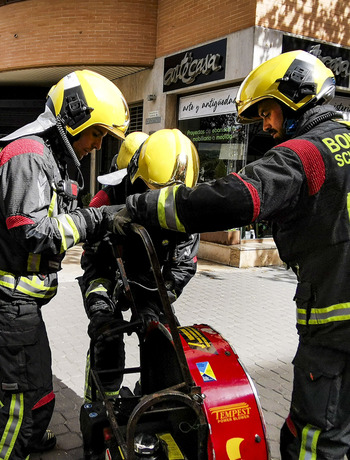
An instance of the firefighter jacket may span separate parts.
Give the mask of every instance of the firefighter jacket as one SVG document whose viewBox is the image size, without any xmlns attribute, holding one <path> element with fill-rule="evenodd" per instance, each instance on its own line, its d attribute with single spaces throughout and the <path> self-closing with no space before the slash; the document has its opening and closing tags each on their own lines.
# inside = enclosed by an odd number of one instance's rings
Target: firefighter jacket
<svg viewBox="0 0 350 460">
<path fill-rule="evenodd" d="M 0 302 L 22 302 L 33 301 L 41 305 L 48 302 L 57 292 L 57 272 L 61 267 L 61 262 L 67 249 L 86 239 L 102 221 L 102 214 L 92 210 L 76 210 L 77 184 L 69 180 L 62 152 L 62 147 L 58 142 L 57 134 L 54 127 L 43 134 L 27 136 L 14 140 L 3 147 L 0 154 Z M 56 151 L 61 146 L 61 151 Z"/>
<path fill-rule="evenodd" d="M 85 301 L 85 307 L 89 318 L 97 309 L 114 310 L 116 301 L 119 294 L 118 287 L 122 289 L 117 262 L 113 252 L 113 239 L 106 237 L 94 245 L 85 244 L 81 263 L 84 273 L 80 283 Z M 169 230 L 157 228 L 151 228 L 149 233 L 156 251 L 170 300 L 175 301 L 191 278 L 195 275 L 197 267 L 197 253 L 199 245 L 199 235 L 175 233 Z M 153 306 L 159 303 L 159 298 L 154 277 L 147 254 L 140 237 L 135 234 L 130 234 L 125 239 L 120 250 L 126 272 L 135 301 L 154 298 Z M 137 190 L 138 183 L 144 191 L 144 183 L 140 179 L 132 186 L 127 175 L 119 185 L 106 187 L 96 194 L 89 206 L 113 205 L 125 203 L 126 196 L 132 191 Z M 105 302 L 104 306 L 99 300 Z"/>
<path fill-rule="evenodd" d="M 239 174 L 234 173 L 212 182 L 200 184 L 192 189 L 181 186 L 176 186 L 129 197 L 127 201 L 127 208 L 132 219 L 141 223 L 157 222 L 161 227 L 179 231 L 196 232 L 216 231 L 246 225 L 259 220 L 266 220 L 272 223 L 274 237 L 281 259 L 296 272 L 299 281 L 295 297 L 297 308 L 297 326 L 301 341 L 325 346 L 346 351 L 350 351 L 350 256 L 350 124 L 341 119 L 331 106 L 321 106 L 308 110 L 298 121 L 297 129 L 293 137 L 268 151 L 263 158 L 250 164 Z"/>
</svg>

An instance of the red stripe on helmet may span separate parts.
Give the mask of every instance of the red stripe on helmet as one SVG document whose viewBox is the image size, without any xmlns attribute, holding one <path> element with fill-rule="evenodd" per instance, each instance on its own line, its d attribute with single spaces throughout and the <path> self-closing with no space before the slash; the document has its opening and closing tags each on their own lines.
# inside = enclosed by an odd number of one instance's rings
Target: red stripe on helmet
<svg viewBox="0 0 350 460">
<path fill-rule="evenodd" d="M 104 190 L 100 190 L 93 198 L 90 203 L 89 206 L 89 207 L 93 207 L 98 208 L 104 205 L 110 205 L 110 199 L 108 195 Z"/>
<path fill-rule="evenodd" d="M 19 215 L 15 215 L 17 216 L 11 216 L 6 219 L 6 225 L 8 230 L 10 230 L 12 228 L 26 225 L 35 224 L 35 223 L 32 219 Z"/>
<path fill-rule="evenodd" d="M 246 181 L 239 175 L 236 173 L 230 173 L 232 174 L 240 179 L 248 189 L 250 193 L 253 203 L 253 215 L 252 222 L 254 222 L 260 213 L 260 198 L 257 190 L 253 185 Z"/>
<path fill-rule="evenodd" d="M 12 142 L 8 145 L 1 151 L 0 158 L 0 166 L 2 166 L 13 157 L 19 155 L 27 153 L 35 153 L 43 156 L 44 145 L 37 141 L 32 139 L 27 139 L 19 139 Z"/>
<path fill-rule="evenodd" d="M 307 140 L 297 139 L 292 139 L 278 145 L 278 147 L 287 147 L 296 153 L 300 157 L 307 180 L 309 192 L 309 196 L 315 195 L 321 188 L 325 180 L 325 165 L 321 154 L 317 147 L 311 142 Z"/>
<path fill-rule="evenodd" d="M 34 410 L 39 408 L 47 404 L 53 400 L 54 398 L 55 400 L 55 395 L 53 391 L 50 392 L 50 393 L 46 395 L 37 402 L 32 408 L 32 410 Z"/>
</svg>

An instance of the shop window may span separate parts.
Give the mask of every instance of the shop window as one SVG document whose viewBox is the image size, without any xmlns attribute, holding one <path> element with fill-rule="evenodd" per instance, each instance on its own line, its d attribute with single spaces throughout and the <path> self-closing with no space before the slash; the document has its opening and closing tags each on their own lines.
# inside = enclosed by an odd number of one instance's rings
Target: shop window
<svg viewBox="0 0 350 460">
<path fill-rule="evenodd" d="M 257 160 L 263 156 L 267 150 L 273 147 L 274 142 L 270 135 L 263 132 L 262 123 L 256 123 L 248 125 L 243 125 L 237 122 L 236 112 L 232 113 L 179 120 L 179 129 L 190 138 L 197 148 L 200 160 L 200 171 L 199 182 L 208 181 L 222 177 L 232 172 L 239 172 L 245 165 Z M 260 222 L 249 226 L 240 228 L 242 239 L 253 239 L 266 237 L 270 237 L 272 233 L 270 225 L 266 222 Z"/>
<path fill-rule="evenodd" d="M 236 122 L 236 114 L 228 114 L 183 120 L 179 120 L 179 129 L 191 139 L 198 151 L 200 162 L 200 171 L 199 182 L 220 178 L 232 172 L 238 172 L 246 163 L 247 131 L 247 127 Z"/>
</svg>

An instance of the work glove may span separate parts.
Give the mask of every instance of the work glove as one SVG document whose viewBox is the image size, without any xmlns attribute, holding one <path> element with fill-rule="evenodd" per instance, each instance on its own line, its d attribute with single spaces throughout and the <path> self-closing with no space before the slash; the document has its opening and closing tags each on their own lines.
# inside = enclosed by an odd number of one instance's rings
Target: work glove
<svg viewBox="0 0 350 460">
<path fill-rule="evenodd" d="M 177 295 L 175 291 L 175 283 L 174 278 L 171 273 L 168 273 L 168 278 L 171 278 L 169 279 L 165 279 L 164 283 L 167 290 L 167 295 L 170 302 L 170 303 L 174 303 L 177 299 Z M 163 278 L 165 275 L 165 269 L 163 272 Z"/>
<path fill-rule="evenodd" d="M 158 322 L 159 322 L 159 316 L 152 308 L 148 307 L 137 307 L 138 314 L 138 318 L 133 316 L 132 314 L 131 321 L 132 322 L 138 319 L 142 320 L 141 332 L 144 334 L 147 330 L 149 323 L 153 321 Z"/>
<path fill-rule="evenodd" d="M 102 206 L 99 208 L 95 208 L 79 209 L 75 211 L 77 213 L 84 219 L 86 227 L 85 226 L 86 235 L 83 240 L 91 244 L 95 243 L 99 241 L 105 236 L 107 232 L 113 232 L 113 227 L 114 217 L 117 212 L 124 208 L 125 205 L 112 205 L 110 206 Z M 74 211 L 72 214 L 74 215 Z"/>
<path fill-rule="evenodd" d="M 113 233 L 115 233 L 126 236 L 125 232 L 128 226 L 131 222 L 131 219 L 127 210 L 126 206 L 124 206 L 123 209 L 119 210 L 114 216 L 113 225 Z"/>
<path fill-rule="evenodd" d="M 88 326 L 88 334 L 92 340 L 96 340 L 102 334 L 104 326 L 106 326 L 112 322 L 115 318 L 113 311 L 105 311 L 101 310 L 97 311 L 91 316 L 89 325 Z"/>
<path fill-rule="evenodd" d="M 119 213 L 124 211 L 126 209 L 124 205 L 112 205 L 108 206 L 103 206 L 100 208 L 102 213 L 103 219 L 102 224 L 102 228 L 110 232 L 114 232 L 115 218 Z"/>
<path fill-rule="evenodd" d="M 170 291 L 169 289 L 167 292 L 167 295 L 170 303 L 172 304 L 173 303 L 177 300 L 177 296 L 174 290 Z"/>
</svg>

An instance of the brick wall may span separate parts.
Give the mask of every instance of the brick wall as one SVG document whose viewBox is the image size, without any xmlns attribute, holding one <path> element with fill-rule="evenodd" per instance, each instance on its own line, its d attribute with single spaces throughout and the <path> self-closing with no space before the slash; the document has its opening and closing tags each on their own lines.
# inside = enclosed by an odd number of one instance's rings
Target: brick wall
<svg viewBox="0 0 350 460">
<path fill-rule="evenodd" d="M 350 8 L 348 0 L 176 0 L 158 0 L 158 11 L 157 57 L 173 53 L 183 48 L 192 47 L 197 44 L 215 39 L 242 29 L 257 25 L 340 44 L 346 46 L 350 46 L 350 29 L 349 24 Z"/>
<path fill-rule="evenodd" d="M 48 66 L 89 64 L 96 65 L 152 66 L 155 58 L 174 53 L 255 25 L 271 28 L 350 46 L 350 30 L 348 23 L 350 8 L 347 0 L 81 0 L 27 0 L 22 2 L 10 4 L 0 7 L 0 71 L 14 69 Z"/>
<path fill-rule="evenodd" d="M 255 25 L 256 0 L 159 0 L 158 6 L 157 57 L 173 53 L 184 48 L 192 47 L 199 43 L 205 42 Z"/>
<path fill-rule="evenodd" d="M 258 0 L 256 24 L 264 27 L 276 29 L 320 40 L 323 40 L 346 46 L 350 46 L 350 29 L 349 24 L 350 8 L 348 0 Z"/>
<path fill-rule="evenodd" d="M 1 39 L 0 56 L 0 70 L 52 65 L 89 64 L 151 65 L 155 57 L 157 10 L 157 0 L 25 0 L 27 1 L 7 5 L 0 7 L 0 35 Z"/>
</svg>

